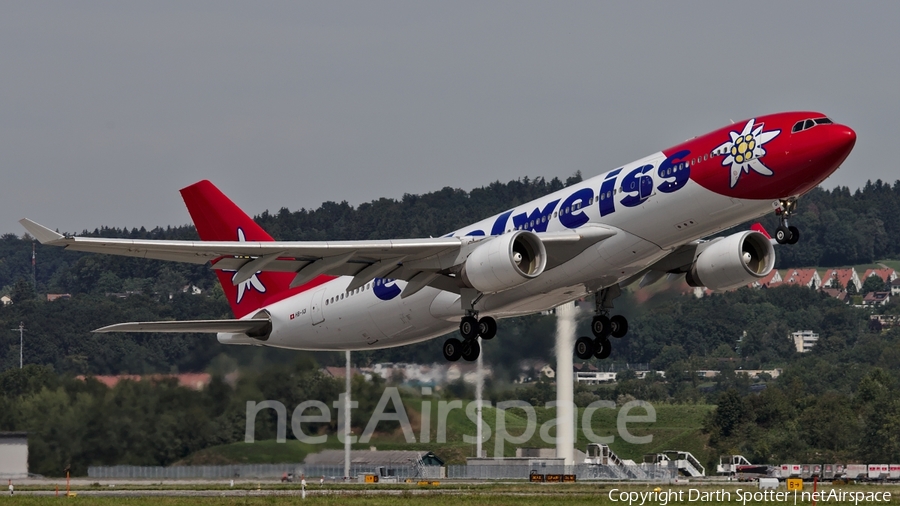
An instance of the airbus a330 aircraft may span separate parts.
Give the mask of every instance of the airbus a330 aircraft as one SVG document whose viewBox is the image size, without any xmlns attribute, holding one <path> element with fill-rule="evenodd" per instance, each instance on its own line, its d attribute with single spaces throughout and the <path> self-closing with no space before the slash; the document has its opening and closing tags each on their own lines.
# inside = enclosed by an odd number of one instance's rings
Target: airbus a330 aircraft
<svg viewBox="0 0 900 506">
<path fill-rule="evenodd" d="M 788 222 L 798 197 L 817 186 L 841 165 L 856 143 L 855 131 L 816 112 L 788 112 L 754 118 L 713 131 L 438 238 L 365 241 L 293 242 L 275 241 L 209 181 L 202 181 L 180 190 L 202 241 L 157 241 L 64 236 L 24 218 L 21 223 L 39 242 L 73 250 L 196 263 L 211 263 L 225 291 L 236 319 L 216 321 L 173 321 L 125 323 L 104 327 L 96 332 L 211 332 L 224 344 L 260 345 L 303 350 L 353 350 L 401 346 L 446 334 L 458 325 L 461 338 L 450 337 L 442 346 L 446 360 L 474 360 L 480 353 L 479 337 L 490 340 L 497 333 L 496 319 L 549 310 L 569 301 L 595 295 L 594 338 L 579 337 L 574 350 L 580 359 L 609 357 L 611 337 L 624 337 L 628 326 L 622 315 L 609 316 L 621 288 L 639 280 L 642 287 L 668 274 L 684 274 L 689 285 L 727 291 L 768 275 L 775 263 L 773 244 L 763 232 L 750 230 L 707 241 L 703 238 L 774 211 L 780 218 L 776 242 L 794 244 L 800 231 Z"/>
</svg>

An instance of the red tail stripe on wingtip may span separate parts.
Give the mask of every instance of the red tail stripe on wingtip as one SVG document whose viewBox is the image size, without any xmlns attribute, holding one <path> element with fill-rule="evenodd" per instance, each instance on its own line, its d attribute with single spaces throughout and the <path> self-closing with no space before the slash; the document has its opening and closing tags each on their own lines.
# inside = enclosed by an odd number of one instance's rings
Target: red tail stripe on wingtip
<svg viewBox="0 0 900 506">
<path fill-rule="evenodd" d="M 757 222 L 758 223 L 754 223 L 751 227 L 751 231 L 752 230 L 762 233 L 767 239 L 771 239 L 771 237 L 761 223 Z"/>
</svg>

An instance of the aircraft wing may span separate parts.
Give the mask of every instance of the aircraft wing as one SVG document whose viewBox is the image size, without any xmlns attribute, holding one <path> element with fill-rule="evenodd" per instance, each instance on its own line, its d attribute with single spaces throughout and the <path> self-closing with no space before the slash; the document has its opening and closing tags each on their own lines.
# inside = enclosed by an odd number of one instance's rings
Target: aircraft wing
<svg viewBox="0 0 900 506">
<path fill-rule="evenodd" d="M 417 279 L 417 288 L 403 292 L 407 296 L 426 286 L 457 292 L 462 288 L 461 281 L 451 275 L 452 268 L 461 264 L 475 248 L 493 237 L 475 236 L 388 240 L 348 241 L 184 241 L 121 239 L 65 236 L 28 219 L 21 219 L 20 224 L 42 244 L 63 247 L 70 250 L 201 264 L 212 261 L 214 269 L 234 271 L 233 283 L 237 285 L 259 271 L 294 272 L 296 277 L 290 286 L 299 286 L 320 275 L 351 276 L 355 278 L 347 290 L 353 290 L 377 277 L 387 277 L 409 281 Z M 590 246 L 616 234 L 616 229 L 597 225 L 591 225 L 570 231 L 537 233 L 547 252 L 547 270 L 569 260 Z"/>
</svg>

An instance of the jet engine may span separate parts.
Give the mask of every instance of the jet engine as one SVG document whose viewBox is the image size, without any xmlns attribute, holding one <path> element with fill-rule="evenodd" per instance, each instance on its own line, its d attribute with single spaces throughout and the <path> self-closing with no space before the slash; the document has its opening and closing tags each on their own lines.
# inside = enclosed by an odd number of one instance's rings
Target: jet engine
<svg viewBox="0 0 900 506">
<path fill-rule="evenodd" d="M 465 284 L 483 293 L 495 293 L 518 286 L 542 273 L 546 265 L 547 257 L 545 248 L 541 240 L 535 233 L 528 231 L 517 231 L 489 239 L 474 249 L 464 263 L 461 273 Z"/>
<path fill-rule="evenodd" d="M 746 231 L 706 243 L 694 261 L 686 275 L 686 282 L 693 287 L 706 287 L 715 291 L 727 290 L 746 285 L 769 274 L 774 266 L 775 258 L 774 248 L 769 239 L 759 232 L 753 231 Z"/>
</svg>

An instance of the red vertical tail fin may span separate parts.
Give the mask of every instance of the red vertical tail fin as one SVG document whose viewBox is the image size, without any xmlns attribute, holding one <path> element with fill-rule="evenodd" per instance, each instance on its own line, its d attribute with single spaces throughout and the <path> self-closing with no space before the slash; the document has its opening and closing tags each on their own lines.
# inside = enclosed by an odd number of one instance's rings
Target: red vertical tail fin
<svg viewBox="0 0 900 506">
<path fill-rule="evenodd" d="M 273 241 L 273 238 L 209 181 L 203 180 L 182 189 L 181 194 L 201 239 L 205 241 Z M 290 284 L 293 278 L 293 273 L 274 272 L 257 272 L 249 279 L 236 285 L 232 281 L 236 271 L 215 270 L 235 317 L 241 318 L 274 301 L 290 295 Z"/>
</svg>

